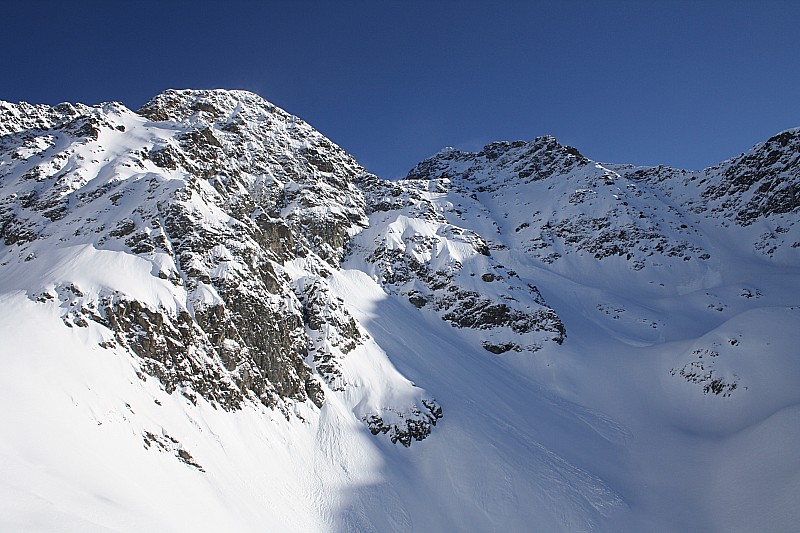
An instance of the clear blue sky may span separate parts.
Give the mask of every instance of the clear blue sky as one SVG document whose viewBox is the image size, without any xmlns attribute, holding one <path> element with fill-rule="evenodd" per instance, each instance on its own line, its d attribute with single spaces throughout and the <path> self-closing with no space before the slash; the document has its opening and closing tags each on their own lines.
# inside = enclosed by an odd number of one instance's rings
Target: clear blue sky
<svg viewBox="0 0 800 533">
<path fill-rule="evenodd" d="M 309 122 L 379 175 L 390 178 L 403 176 L 412 165 L 447 145 L 474 151 L 492 140 L 528 139 L 549 133 L 595 160 L 701 168 L 737 154 L 783 129 L 800 125 L 800 2 L 794 1 L 514 1 L 266 1 L 84 1 L 4 0 L 0 99 L 40 103 L 121 101 L 134 109 L 165 88 L 239 88 L 251 90 Z"/>
</svg>

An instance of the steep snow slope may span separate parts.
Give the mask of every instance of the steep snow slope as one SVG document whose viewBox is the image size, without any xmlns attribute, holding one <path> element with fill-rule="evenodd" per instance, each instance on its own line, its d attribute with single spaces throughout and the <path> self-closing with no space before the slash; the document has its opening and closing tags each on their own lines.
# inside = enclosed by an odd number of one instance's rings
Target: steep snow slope
<svg viewBox="0 0 800 533">
<path fill-rule="evenodd" d="M 782 530 L 796 514 L 789 504 L 800 480 L 798 465 L 790 449 L 797 444 L 798 396 L 793 385 L 800 375 L 795 341 L 800 318 L 800 257 L 796 221 L 800 205 L 791 193 L 800 181 L 798 130 L 790 130 L 721 165 L 696 174 L 660 168 L 646 169 L 596 163 L 547 136 L 527 143 L 495 143 L 474 154 L 447 149 L 416 166 L 405 180 L 393 185 L 404 192 L 392 196 L 412 199 L 411 206 L 385 201 L 370 216 L 370 227 L 354 238 L 355 254 L 344 265 L 361 269 L 433 317 L 442 313 L 436 296 L 420 300 L 418 275 L 412 278 L 415 285 L 397 283 L 374 250 L 403 248 L 407 263 L 423 264 L 428 272 L 450 264 L 458 290 L 445 286 L 444 292 L 468 290 L 517 305 L 534 295 L 536 302 L 556 312 L 567 333 L 560 343 L 541 343 L 533 349 L 519 350 L 512 339 L 503 351 L 483 340 L 483 348 L 501 354 L 501 362 L 562 398 L 593 407 L 625 425 L 624 453 L 612 460 L 617 471 L 605 471 L 596 462 L 591 471 L 605 480 L 622 480 L 618 493 L 630 508 L 612 529 L 629 527 L 638 510 L 652 529 L 750 529 L 769 524 Z M 455 253 L 443 228 L 458 227 L 461 235 L 479 235 L 486 259 L 474 245 L 469 260 Z M 484 337 L 525 338 L 489 318 L 475 324 Z M 725 207 L 747 204 L 767 206 L 746 218 Z M 757 443 L 776 454 L 753 460 Z M 764 247 L 764 228 L 771 228 L 772 249 Z M 729 185 L 737 176 L 746 176 L 746 188 Z M 447 407 L 444 384 L 432 387 Z M 609 432 L 593 421 L 581 419 L 604 435 Z M 418 221 L 440 220 L 435 231 Z M 411 243 L 429 243 L 427 256 Z"/>
<path fill-rule="evenodd" d="M 547 136 L 528 142 L 494 143 L 475 154 L 446 149 L 420 164 L 400 183 L 381 180 L 303 122 L 250 93 L 238 91 L 166 91 L 135 113 L 118 104 L 41 106 L 0 103 L 0 389 L 4 407 L 0 412 L 0 526 L 25 531 L 241 530 L 352 531 L 586 531 L 789 530 L 800 517 L 793 498 L 800 488 L 800 409 L 798 343 L 800 339 L 800 238 L 797 234 L 800 130 L 786 131 L 739 157 L 701 172 L 596 163 Z"/>
</svg>

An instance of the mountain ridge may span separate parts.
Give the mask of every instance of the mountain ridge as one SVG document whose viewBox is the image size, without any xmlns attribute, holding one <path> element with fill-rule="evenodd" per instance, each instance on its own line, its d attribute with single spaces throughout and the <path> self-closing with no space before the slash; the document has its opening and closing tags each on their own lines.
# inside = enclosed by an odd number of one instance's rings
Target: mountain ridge
<svg viewBox="0 0 800 533">
<path fill-rule="evenodd" d="M 763 518 L 780 527 L 796 517 L 783 503 L 796 485 L 796 475 L 772 487 L 776 468 L 798 473 L 800 465 L 785 455 L 798 433 L 769 421 L 773 412 L 789 420 L 800 404 L 791 382 L 800 375 L 792 350 L 798 323 L 800 254 L 800 127 L 782 132 L 747 152 L 702 171 L 597 163 L 551 137 L 491 143 L 477 153 L 445 149 L 416 165 L 402 181 L 382 180 L 306 123 L 248 91 L 167 90 L 133 113 L 121 104 L 37 106 L 0 102 L 0 306 L 0 334 L 6 343 L 6 401 L 23 404 L 21 416 L 6 410 L 2 423 L 14 433 L 3 452 L 9 516 L 23 524 L 32 519 L 21 499 L 66 506 L 66 492 L 47 488 L 65 483 L 83 495 L 116 493 L 117 511 L 87 495 L 68 514 L 85 530 L 94 509 L 103 509 L 102 528 L 128 530 L 164 521 L 211 529 L 229 521 L 231 500 L 242 509 L 240 529 L 299 527 L 315 530 L 495 529 L 597 530 L 684 529 L 697 515 L 708 528 L 745 529 Z M 171 488 L 164 502 L 133 520 L 128 509 L 141 509 L 141 491 L 122 492 L 93 476 L 84 448 L 93 450 L 110 470 L 148 486 L 148 476 Z M 764 476 L 733 468 L 754 446 L 738 435 L 746 426 L 755 440 L 785 451 L 763 459 Z M 705 504 L 706 484 L 690 487 L 691 467 L 709 480 L 754 490 L 720 490 Z M 771 515 L 726 514 L 719 510 L 744 498 L 772 511 Z M 43 462 L 61 481 L 27 477 L 49 452 L 67 460 Z M 198 481 L 219 492 L 191 489 L 197 500 L 179 512 L 180 493 Z M 51 527 L 57 519 L 41 503 L 31 505 Z M 25 389 L 19 383 L 44 381 L 52 394 Z M 286 504 L 286 510 L 262 508 L 264 497 Z M 698 446 L 684 439 L 684 431 L 700 434 Z M 268 480 L 285 482 L 295 501 Z M 47 444 L 68 434 L 60 452 Z M 718 457 L 713 444 L 721 438 L 728 448 Z M 674 500 L 686 509 L 669 517 Z M 127 457 L 139 471 L 126 470 Z"/>
</svg>

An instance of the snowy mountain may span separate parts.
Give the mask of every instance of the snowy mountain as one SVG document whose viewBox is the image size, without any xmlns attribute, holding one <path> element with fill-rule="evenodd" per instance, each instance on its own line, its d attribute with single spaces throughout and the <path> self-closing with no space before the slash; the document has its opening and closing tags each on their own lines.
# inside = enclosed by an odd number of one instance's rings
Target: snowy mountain
<svg viewBox="0 0 800 533">
<path fill-rule="evenodd" d="M 134 112 L 119 104 L 46 106 L 0 102 L 0 333 L 2 364 L 0 523 L 3 529 L 30 531 L 234 530 L 339 531 L 585 531 L 788 530 L 800 517 L 793 498 L 800 488 L 800 409 L 798 344 L 800 335 L 800 129 L 785 131 L 739 156 L 703 171 L 597 163 L 550 137 L 490 144 L 476 154 L 445 148 L 395 183 L 374 176 L 311 126 L 249 92 L 169 90 Z"/>
</svg>

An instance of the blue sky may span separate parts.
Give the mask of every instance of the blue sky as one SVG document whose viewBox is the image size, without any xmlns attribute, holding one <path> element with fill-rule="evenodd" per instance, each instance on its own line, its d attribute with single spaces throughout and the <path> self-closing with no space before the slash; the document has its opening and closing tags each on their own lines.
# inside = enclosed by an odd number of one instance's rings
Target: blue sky
<svg viewBox="0 0 800 533">
<path fill-rule="evenodd" d="M 553 1 L 399 1 L 383 0 L 339 2 L 282 1 L 161 2 L 5 0 L 3 4 L 3 64 L 0 80 L 0 99 L 41 103 L 121 101 L 134 109 L 165 88 L 238 88 L 251 90 L 307 121 L 382 177 L 399 178 L 418 161 L 448 145 L 473 151 L 492 141 L 526 139 L 549 133 L 600 161 L 702 168 L 735 155 L 783 129 L 800 125 L 800 2 L 780 1 L 743 2 Z"/>
</svg>

